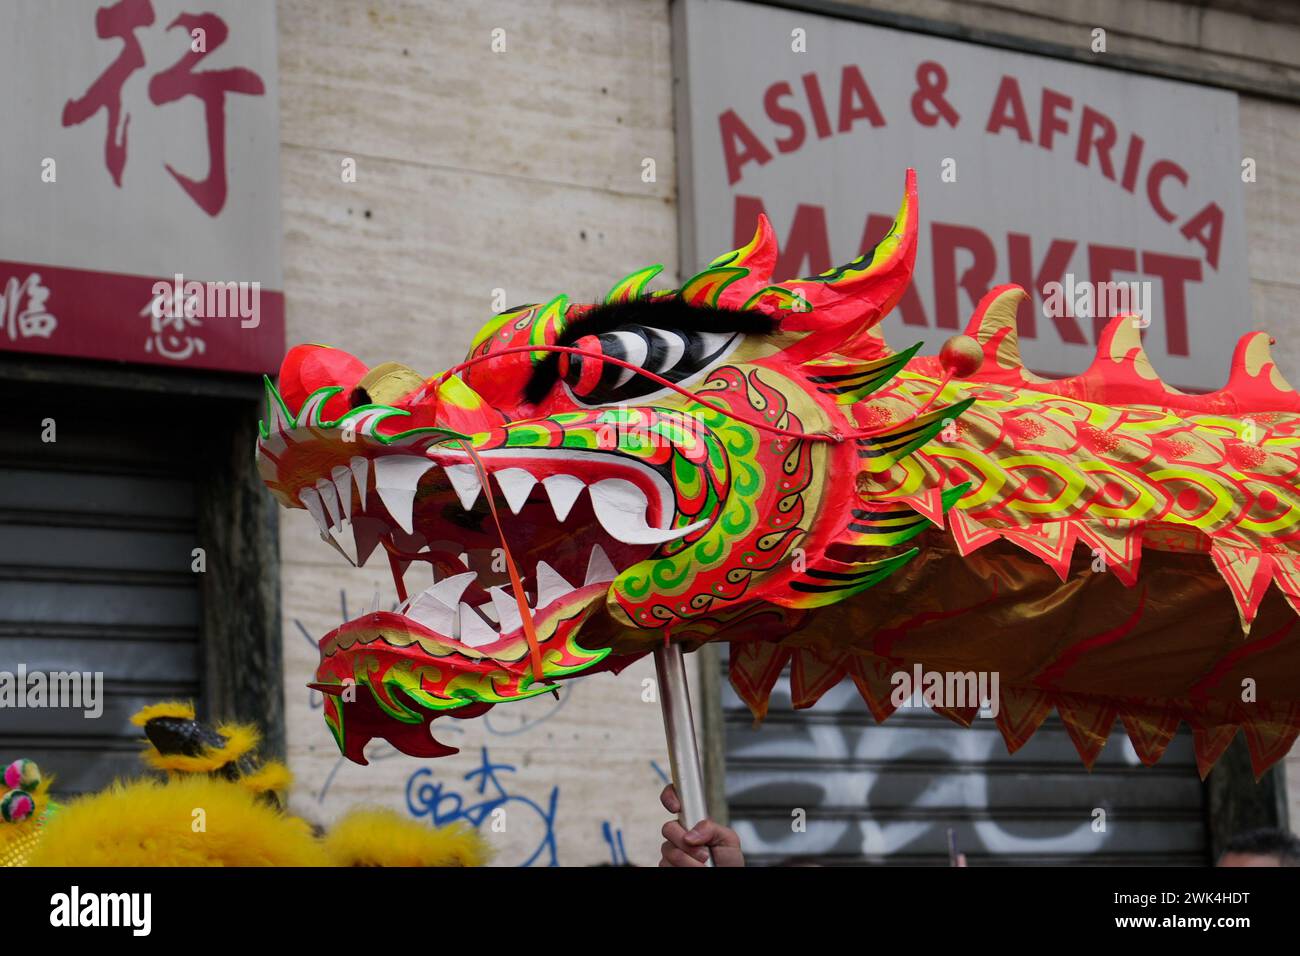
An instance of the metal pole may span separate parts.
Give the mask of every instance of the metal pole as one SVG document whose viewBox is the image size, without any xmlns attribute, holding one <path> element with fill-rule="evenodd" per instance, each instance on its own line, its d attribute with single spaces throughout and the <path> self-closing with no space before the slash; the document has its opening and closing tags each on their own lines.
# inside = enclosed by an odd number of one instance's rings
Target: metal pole
<svg viewBox="0 0 1300 956">
<path fill-rule="evenodd" d="M 678 820 L 688 830 L 708 817 L 700 755 L 694 729 L 692 711 L 681 646 L 676 644 L 658 645 L 654 652 L 660 699 L 672 776 L 681 807 Z M 706 865 L 713 866 L 711 849 Z"/>
</svg>

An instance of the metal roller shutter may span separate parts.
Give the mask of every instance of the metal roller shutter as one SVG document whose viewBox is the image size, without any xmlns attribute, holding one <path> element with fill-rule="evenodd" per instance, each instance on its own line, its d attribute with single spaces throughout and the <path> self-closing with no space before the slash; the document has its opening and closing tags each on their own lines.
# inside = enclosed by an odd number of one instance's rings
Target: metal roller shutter
<svg viewBox="0 0 1300 956">
<path fill-rule="evenodd" d="M 0 758 L 30 757 L 57 779 L 61 794 L 97 789 L 117 777 L 139 773 L 139 731 L 128 723 L 130 715 L 145 703 L 174 698 L 200 700 L 200 577 L 190 570 L 196 535 L 196 456 L 184 437 L 187 432 L 176 413 L 132 407 L 120 392 L 106 400 L 68 401 L 47 387 L 5 385 L 1 390 L 7 408 L 23 410 L 0 421 L 0 670 L 14 672 L 21 663 L 29 672 L 94 671 L 103 672 L 103 714 L 94 720 L 73 709 L 0 709 Z M 43 419 L 55 419 L 56 442 L 41 441 Z"/>
<path fill-rule="evenodd" d="M 1143 767 L 1121 729 L 1117 727 L 1091 773 L 1083 765 L 1055 713 L 1019 752 L 1010 755 L 992 719 L 982 717 L 965 729 L 923 708 L 903 709 L 878 726 L 850 682 L 834 687 L 813 709 L 796 712 L 791 709 L 787 672 L 773 691 L 769 716 L 757 730 L 748 709 L 727 685 L 722 691 L 726 756 L 726 789 L 731 821 L 751 863 L 769 864 L 800 859 L 829 865 L 894 864 L 947 864 L 947 828 L 972 865 L 1043 864 L 1110 865 L 1204 865 L 1209 857 L 1204 788 L 1198 776 L 1189 734 L 1180 731 L 1157 767 Z M 806 833 L 792 831 L 792 810 L 806 810 Z M 1093 831 L 1095 808 L 1105 810 L 1105 832 Z"/>
</svg>

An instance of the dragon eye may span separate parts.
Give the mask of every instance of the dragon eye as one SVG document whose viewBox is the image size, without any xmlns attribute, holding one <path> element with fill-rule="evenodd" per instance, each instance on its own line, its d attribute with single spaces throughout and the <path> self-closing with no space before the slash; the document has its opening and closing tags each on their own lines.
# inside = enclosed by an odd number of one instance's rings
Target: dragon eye
<svg viewBox="0 0 1300 956">
<path fill-rule="evenodd" d="M 642 397 L 664 389 L 662 383 L 615 362 L 601 361 L 604 356 L 629 363 L 676 384 L 706 368 L 726 354 L 743 333 L 734 331 L 716 332 L 630 325 L 575 340 L 572 346 L 588 354 L 563 354 L 559 362 L 559 375 L 578 399 L 589 404 L 604 404 Z"/>
</svg>

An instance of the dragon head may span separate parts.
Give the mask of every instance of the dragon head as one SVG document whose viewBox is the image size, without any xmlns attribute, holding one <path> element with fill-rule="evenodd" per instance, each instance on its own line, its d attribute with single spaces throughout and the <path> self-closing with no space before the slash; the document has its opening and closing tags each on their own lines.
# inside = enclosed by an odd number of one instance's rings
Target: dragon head
<svg viewBox="0 0 1300 956">
<path fill-rule="evenodd" d="M 473 717 L 496 704 L 547 693 L 563 677 L 622 668 L 661 642 L 770 641 L 803 626 L 809 610 L 842 601 L 883 578 L 911 556 L 902 544 L 928 523 L 906 506 L 873 507 L 852 490 L 857 474 L 882 472 L 933 436 L 956 409 L 930 409 L 899 397 L 869 405 L 865 399 L 893 377 L 914 352 L 890 353 L 874 328 L 906 290 L 915 256 L 918 207 L 912 172 L 892 231 L 870 253 L 822 275 L 777 283 L 770 276 L 778 255 L 773 230 L 763 217 L 750 244 L 716 259 L 677 290 L 646 292 L 661 265 L 642 269 L 616 284 L 600 304 L 569 304 L 565 296 L 499 313 L 474 337 L 465 363 L 429 378 L 395 362 L 369 368 L 347 353 L 317 345 L 297 346 L 285 357 L 257 446 L 262 478 L 282 505 L 310 510 L 325 541 L 358 567 L 375 555 L 392 563 L 400 605 L 363 614 L 324 636 L 315 687 L 326 694 L 325 716 L 344 754 L 359 762 L 370 738 L 381 736 L 409 755 L 434 756 L 455 752 L 433 739 L 428 723 L 436 716 Z M 414 561 L 428 564 L 433 576 L 426 590 L 406 596 L 402 574 Z"/>
</svg>

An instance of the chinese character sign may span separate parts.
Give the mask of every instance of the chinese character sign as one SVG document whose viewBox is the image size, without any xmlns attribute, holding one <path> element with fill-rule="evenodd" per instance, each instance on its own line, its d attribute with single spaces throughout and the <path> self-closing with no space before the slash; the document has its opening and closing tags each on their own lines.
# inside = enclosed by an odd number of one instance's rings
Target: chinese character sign
<svg viewBox="0 0 1300 956">
<path fill-rule="evenodd" d="M 0 297 L 0 316 L 3 320 L 3 328 L 0 332 L 12 342 L 38 337 L 48 340 L 58 324 L 57 319 L 44 308 L 50 292 L 43 284 L 39 274 L 32 273 L 20 282 L 17 277 L 11 277 L 3 284 L 3 293 Z"/>
<path fill-rule="evenodd" d="M 5 227 L 0 230 L 0 290 L 4 305 L 0 349 L 250 372 L 273 370 L 283 349 L 283 302 L 280 260 L 278 86 L 274 4 L 239 0 L 105 0 L 80 3 L 10 0 L 0 11 L 0 93 L 11 122 L 0 160 L 0 178 L 13 186 L 6 194 Z M 228 290 L 259 290 L 253 309 L 155 308 L 154 284 L 182 275 L 210 292 L 200 300 L 210 306 Z"/>
<path fill-rule="evenodd" d="M 148 86 L 150 102 L 159 105 L 192 96 L 201 102 L 208 149 L 209 173 L 203 180 L 195 180 L 167 165 L 167 169 L 201 209 L 214 217 L 220 212 L 226 200 L 225 97 L 229 92 L 262 96 L 266 90 L 259 75 L 246 69 L 194 71 L 193 67 L 227 40 L 230 31 L 224 20 L 212 12 L 179 15 L 166 29 L 182 29 L 191 39 L 190 50 L 171 66 L 152 75 Z M 102 109 L 107 115 L 105 163 L 116 185 L 121 186 L 122 172 L 127 159 L 129 115 L 123 114 L 121 98 L 123 85 L 131 73 L 146 66 L 144 54 L 132 31 L 154 24 L 154 13 L 150 0 L 120 0 L 115 4 L 101 8 L 96 15 L 97 34 L 104 39 L 119 38 L 124 45 L 117 59 L 100 75 L 82 97 L 66 102 L 62 116 L 63 126 L 82 124 Z"/>
</svg>

